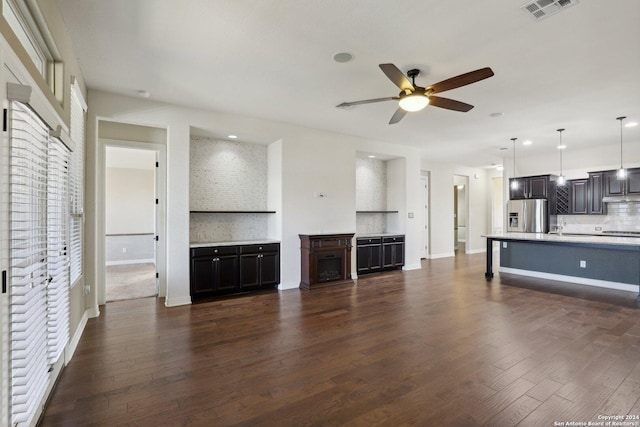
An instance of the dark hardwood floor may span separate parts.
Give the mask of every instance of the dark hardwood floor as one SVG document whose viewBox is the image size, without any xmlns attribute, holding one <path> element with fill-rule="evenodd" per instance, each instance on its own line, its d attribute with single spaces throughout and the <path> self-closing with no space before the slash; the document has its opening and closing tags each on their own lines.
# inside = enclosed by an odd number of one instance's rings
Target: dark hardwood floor
<svg viewBox="0 0 640 427">
<path fill-rule="evenodd" d="M 90 319 L 74 357 L 63 372 L 41 422 L 41 426 L 126 425 L 151 426 L 325 426 L 330 425 L 381 426 L 554 426 L 554 422 L 597 421 L 604 415 L 640 415 L 640 315 L 635 294 L 497 274 L 489 286 L 484 278 L 484 254 L 423 261 L 423 270 L 391 272 L 360 278 L 355 285 L 329 287 L 307 291 L 291 290 L 225 299 L 168 309 L 156 298 L 108 303 L 99 318 Z"/>
</svg>

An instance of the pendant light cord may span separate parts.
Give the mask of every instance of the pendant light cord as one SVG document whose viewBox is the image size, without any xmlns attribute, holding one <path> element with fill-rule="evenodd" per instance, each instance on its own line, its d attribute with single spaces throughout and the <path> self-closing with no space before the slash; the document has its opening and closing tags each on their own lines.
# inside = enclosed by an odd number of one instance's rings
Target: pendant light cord
<svg viewBox="0 0 640 427">
<path fill-rule="evenodd" d="M 623 167 L 623 120 L 626 119 L 626 116 L 623 116 L 615 118 L 620 121 L 620 168 L 622 171 Z"/>
<path fill-rule="evenodd" d="M 513 145 L 513 178 L 516 178 L 516 155 L 515 150 L 516 152 L 516 146 L 515 141 L 516 143 L 517 138 L 511 138 Z"/>
</svg>

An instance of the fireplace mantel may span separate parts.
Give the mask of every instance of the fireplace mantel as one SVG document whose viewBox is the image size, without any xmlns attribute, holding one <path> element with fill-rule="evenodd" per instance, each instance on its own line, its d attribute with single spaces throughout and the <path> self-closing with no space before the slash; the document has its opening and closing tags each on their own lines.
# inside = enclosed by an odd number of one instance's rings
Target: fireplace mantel
<svg viewBox="0 0 640 427">
<path fill-rule="evenodd" d="M 322 286 L 352 283 L 351 276 L 351 254 L 352 240 L 355 233 L 348 233 L 344 234 L 300 234 L 301 246 L 301 276 L 300 289 L 311 289 Z"/>
</svg>

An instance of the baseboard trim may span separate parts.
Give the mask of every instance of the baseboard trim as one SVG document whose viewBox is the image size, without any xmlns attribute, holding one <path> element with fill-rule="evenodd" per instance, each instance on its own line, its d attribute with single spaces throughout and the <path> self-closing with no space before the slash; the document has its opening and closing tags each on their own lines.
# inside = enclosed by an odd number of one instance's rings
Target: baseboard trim
<svg viewBox="0 0 640 427">
<path fill-rule="evenodd" d="M 431 254 L 429 257 L 429 259 L 437 259 L 442 258 L 453 257 L 455 256 L 455 252 L 450 252 L 446 253 L 436 254 Z"/>
<path fill-rule="evenodd" d="M 626 291 L 635 292 L 639 292 L 639 286 L 630 284 L 593 279 L 570 276 L 541 272 L 504 267 L 500 267 L 498 272 L 537 278 L 560 281 L 577 284 Z"/>
<path fill-rule="evenodd" d="M 131 260 L 109 261 L 108 261 L 104 264 L 107 266 L 124 265 L 137 264 L 142 264 L 151 263 L 155 264 L 155 259 L 133 259 Z"/>
<path fill-rule="evenodd" d="M 85 310 L 81 318 L 79 323 L 73 336 L 67 345 L 65 349 L 64 362 L 65 366 L 69 363 L 73 356 L 78 345 L 87 323 L 89 317 L 89 310 Z"/>
<path fill-rule="evenodd" d="M 291 282 L 287 283 L 280 283 L 277 288 L 279 289 L 277 290 L 282 290 L 295 289 L 299 288 L 300 284 L 299 282 Z"/>
<path fill-rule="evenodd" d="M 185 296 L 183 297 L 179 297 L 168 299 L 170 298 L 165 298 L 165 306 L 168 307 L 173 307 L 192 304 L 192 301 L 190 296 Z"/>
<path fill-rule="evenodd" d="M 412 270 L 416 270 L 421 269 L 421 264 L 419 263 L 414 263 L 416 264 L 411 264 L 403 266 L 402 270 L 407 271 Z"/>
<path fill-rule="evenodd" d="M 467 249 L 466 254 L 473 254 L 484 253 L 486 252 L 486 248 L 481 248 L 483 249 L 474 249 L 468 250 Z"/>
</svg>

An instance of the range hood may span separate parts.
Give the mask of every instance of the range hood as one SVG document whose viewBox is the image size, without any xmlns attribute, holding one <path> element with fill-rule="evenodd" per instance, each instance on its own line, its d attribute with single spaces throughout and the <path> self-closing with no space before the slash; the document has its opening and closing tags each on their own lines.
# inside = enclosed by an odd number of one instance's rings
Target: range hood
<svg viewBox="0 0 640 427">
<path fill-rule="evenodd" d="M 634 194 L 632 195 L 628 195 L 610 196 L 604 197 L 603 200 L 604 203 L 623 203 L 636 202 L 636 203 L 640 202 L 640 195 L 638 194 Z"/>
</svg>

